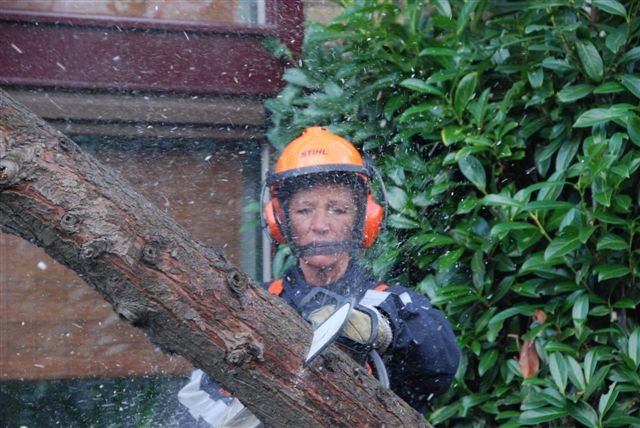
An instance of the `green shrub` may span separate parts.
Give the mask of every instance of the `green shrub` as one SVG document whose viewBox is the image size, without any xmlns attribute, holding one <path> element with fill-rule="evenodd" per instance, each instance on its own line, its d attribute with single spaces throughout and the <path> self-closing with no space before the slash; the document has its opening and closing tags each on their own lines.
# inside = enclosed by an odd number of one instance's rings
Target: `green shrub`
<svg viewBox="0 0 640 428">
<path fill-rule="evenodd" d="M 385 248 L 371 265 L 377 274 L 415 285 L 449 316 L 464 354 L 455 385 L 426 416 L 431 422 L 469 426 L 574 425 L 615 427 L 640 424 L 640 330 L 637 306 L 640 301 L 640 105 L 640 35 L 639 2 L 556 0 L 522 2 L 383 0 L 343 1 L 344 12 L 328 25 L 309 24 L 299 67 L 285 71 L 287 85 L 276 99 L 267 102 L 274 123 L 268 138 L 280 149 L 306 126 L 322 124 L 360 144 L 381 169 L 387 183 L 390 204 L 389 229 L 378 244 Z"/>
</svg>

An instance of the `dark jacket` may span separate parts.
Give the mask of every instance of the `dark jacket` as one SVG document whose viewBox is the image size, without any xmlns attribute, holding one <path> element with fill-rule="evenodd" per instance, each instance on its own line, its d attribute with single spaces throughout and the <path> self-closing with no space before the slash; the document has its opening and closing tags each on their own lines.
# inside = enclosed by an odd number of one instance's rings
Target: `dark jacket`
<svg viewBox="0 0 640 428">
<path fill-rule="evenodd" d="M 433 308 L 428 299 L 421 294 L 398 285 L 390 285 L 384 291 L 389 293 L 383 301 L 376 305 L 390 321 L 393 334 L 393 342 L 383 356 L 390 380 L 391 389 L 419 412 L 424 412 L 426 404 L 436 396 L 446 391 L 451 384 L 459 363 L 460 353 L 456 340 L 449 322 L 439 310 Z M 381 284 L 352 260 L 347 271 L 339 280 L 322 287 L 339 295 L 353 297 L 359 302 L 368 290 L 375 288 Z M 279 295 L 301 314 L 309 309 L 309 302 L 302 307 L 303 298 L 316 286 L 306 283 L 300 268 L 296 265 L 285 272 L 282 283 L 283 289 Z M 318 306 L 332 302 L 316 302 L 314 306 Z M 265 289 L 271 284 L 267 283 Z"/>
</svg>

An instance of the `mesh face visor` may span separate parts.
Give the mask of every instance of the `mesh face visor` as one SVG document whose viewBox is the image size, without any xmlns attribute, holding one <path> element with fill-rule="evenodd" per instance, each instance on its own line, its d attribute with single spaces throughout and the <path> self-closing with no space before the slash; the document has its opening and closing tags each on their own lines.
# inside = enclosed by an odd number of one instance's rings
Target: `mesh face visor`
<svg viewBox="0 0 640 428">
<path fill-rule="evenodd" d="M 337 171 L 339 172 L 325 172 L 293 176 L 285 179 L 272 187 L 276 197 L 281 204 L 281 210 L 284 221 L 280 226 L 288 243 L 296 257 L 357 252 L 362 249 L 366 199 L 368 192 L 368 177 L 350 172 Z M 318 188 L 321 186 L 327 186 L 344 188 L 351 194 L 355 216 L 351 229 L 343 239 L 326 241 L 320 239 L 304 244 L 300 244 L 294 235 L 291 214 L 291 199 L 299 192 Z M 329 193 L 328 199 L 332 198 Z"/>
</svg>

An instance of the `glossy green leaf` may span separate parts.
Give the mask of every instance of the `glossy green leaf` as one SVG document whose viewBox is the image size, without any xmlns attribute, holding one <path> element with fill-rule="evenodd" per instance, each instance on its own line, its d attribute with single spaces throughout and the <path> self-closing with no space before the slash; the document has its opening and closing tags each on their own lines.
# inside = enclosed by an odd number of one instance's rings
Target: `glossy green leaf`
<svg viewBox="0 0 640 428">
<path fill-rule="evenodd" d="M 635 97 L 640 98 L 640 77 L 630 74 L 622 74 L 618 76 L 618 78 L 621 84 L 631 92 Z"/>
<path fill-rule="evenodd" d="M 549 367 L 552 377 L 552 378 L 560 393 L 564 395 L 567 384 L 568 376 L 567 364 L 564 357 L 561 353 L 555 352 L 549 355 Z"/>
<path fill-rule="evenodd" d="M 388 224 L 392 227 L 399 229 L 412 229 L 420 227 L 419 223 L 404 216 L 397 214 L 391 214 L 388 219 Z"/>
<path fill-rule="evenodd" d="M 466 411 L 485 402 L 492 397 L 488 394 L 484 393 L 477 393 L 468 395 L 463 398 L 462 403 L 463 409 Z"/>
<path fill-rule="evenodd" d="M 570 86 L 565 88 L 558 92 L 557 96 L 560 101 L 564 103 L 568 103 L 576 101 L 585 97 L 592 93 L 594 89 L 593 85 L 585 84 L 577 84 L 579 85 Z"/>
<path fill-rule="evenodd" d="M 471 155 L 463 157 L 459 159 L 458 164 L 460 170 L 466 178 L 482 191 L 484 191 L 486 187 L 486 176 L 484 168 L 479 160 L 475 157 Z"/>
<path fill-rule="evenodd" d="M 441 131 L 441 137 L 443 142 L 445 146 L 449 146 L 457 142 L 464 140 L 465 136 L 464 129 L 460 127 L 454 126 L 446 126 Z"/>
<path fill-rule="evenodd" d="M 550 340 L 545 344 L 544 348 L 548 353 L 555 352 L 560 352 L 566 354 L 571 354 L 575 353 L 575 349 L 568 345 L 557 341 Z"/>
<path fill-rule="evenodd" d="M 516 418 L 520 416 L 520 412 L 511 410 L 510 411 L 506 411 L 498 413 L 495 417 L 496 420 L 507 419 Z"/>
<path fill-rule="evenodd" d="M 454 56 L 458 53 L 455 50 L 446 48 L 433 48 L 429 47 L 431 48 L 426 48 L 422 50 L 419 54 L 419 56 Z"/>
<path fill-rule="evenodd" d="M 571 164 L 580 147 L 581 143 L 580 138 L 573 138 L 563 144 L 562 144 L 557 153 L 555 167 L 557 171 L 565 171 Z M 560 193 L 561 189 L 557 192 Z"/>
<path fill-rule="evenodd" d="M 298 68 L 290 68 L 285 71 L 283 78 L 287 82 L 303 87 L 313 89 L 319 88 L 319 84 L 312 81 L 309 77 L 306 72 Z"/>
<path fill-rule="evenodd" d="M 390 206 L 394 209 L 398 211 L 402 211 L 406 207 L 408 200 L 406 192 L 401 188 L 394 186 L 387 189 L 387 199 Z"/>
<path fill-rule="evenodd" d="M 618 225 L 627 225 L 627 221 L 624 219 L 613 214 L 608 213 L 606 212 L 598 211 L 593 214 L 595 218 L 604 223 Z"/>
<path fill-rule="evenodd" d="M 568 373 L 569 377 L 578 390 L 583 391 L 586 389 L 586 384 L 583 372 L 581 367 L 579 363 L 571 356 L 565 356 L 566 360 L 568 364 Z"/>
<path fill-rule="evenodd" d="M 612 233 L 607 233 L 598 240 L 596 248 L 598 251 L 607 249 L 612 250 L 627 250 L 629 247 L 628 243 L 621 237 Z"/>
<path fill-rule="evenodd" d="M 633 299 L 629 298 L 623 298 L 613 303 L 612 307 L 618 309 L 635 309 L 637 305 L 636 303 Z"/>
<path fill-rule="evenodd" d="M 627 124 L 627 133 L 631 140 L 635 145 L 640 146 L 640 117 L 634 114 L 629 116 Z"/>
<path fill-rule="evenodd" d="M 500 239 L 504 238 L 510 231 L 517 230 L 525 230 L 536 231 L 538 230 L 537 226 L 529 223 L 523 222 L 506 222 L 502 223 L 499 223 L 492 227 L 490 234 L 493 237 L 497 237 Z"/>
<path fill-rule="evenodd" d="M 471 263 L 472 279 L 474 285 L 477 290 L 482 291 L 484 283 L 484 279 L 486 271 L 483 258 L 483 254 L 481 250 L 476 251 L 472 257 Z"/>
<path fill-rule="evenodd" d="M 628 27 L 626 23 L 625 23 L 615 28 L 607 35 L 606 40 L 606 46 L 611 52 L 616 53 L 623 47 L 627 40 Z"/>
<path fill-rule="evenodd" d="M 599 9 L 608 13 L 621 16 L 626 18 L 626 10 L 623 4 L 616 0 L 593 0 L 592 4 Z"/>
<path fill-rule="evenodd" d="M 569 414 L 578 421 L 587 427 L 592 428 L 598 428 L 598 418 L 597 414 L 593 408 L 587 403 L 581 400 L 579 400 L 575 405 L 571 404 L 569 406 Z"/>
<path fill-rule="evenodd" d="M 542 64 L 545 68 L 560 72 L 569 72 L 575 69 L 567 60 L 563 59 L 549 58 L 545 58 Z"/>
<path fill-rule="evenodd" d="M 439 269 L 445 269 L 452 265 L 460 259 L 464 252 L 464 248 L 459 248 L 451 251 L 447 251 L 437 259 Z"/>
<path fill-rule="evenodd" d="M 583 366 L 584 370 L 585 381 L 588 385 L 590 382 L 592 377 L 595 372 L 599 358 L 597 350 L 591 349 L 586 354 L 584 358 Z"/>
<path fill-rule="evenodd" d="M 393 114 L 405 103 L 407 102 L 405 95 L 401 94 L 390 98 L 387 102 L 384 107 L 384 115 L 387 120 L 391 119 Z"/>
<path fill-rule="evenodd" d="M 449 18 L 452 18 L 452 10 L 450 4 L 448 0 L 434 0 L 434 4 L 439 15 L 445 16 Z"/>
<path fill-rule="evenodd" d="M 517 305 L 517 306 L 506 309 L 493 316 L 489 323 L 493 324 L 501 322 L 515 315 L 523 314 L 524 315 L 532 315 L 535 311 L 536 307 L 533 305 Z"/>
<path fill-rule="evenodd" d="M 585 392 L 582 397 L 584 400 L 588 400 L 591 395 L 598 389 L 602 386 L 604 381 L 608 374 L 612 366 L 611 364 L 604 366 L 597 370 L 591 378 L 588 384 Z"/>
<path fill-rule="evenodd" d="M 589 127 L 606 123 L 612 120 L 623 118 L 626 114 L 625 111 L 601 108 L 596 108 L 587 111 L 581 114 L 576 121 L 573 126 L 575 128 Z"/>
<path fill-rule="evenodd" d="M 566 398 L 562 395 L 554 388 L 548 387 L 543 390 L 540 393 L 543 399 L 549 404 L 555 407 L 561 408 L 565 408 L 567 402 Z"/>
<path fill-rule="evenodd" d="M 589 297 L 585 294 L 581 294 L 574 303 L 572 310 L 572 317 L 574 321 L 579 322 L 584 322 L 588 314 L 589 310 Z M 584 384 L 583 387 L 584 390 Z"/>
<path fill-rule="evenodd" d="M 480 376 L 483 376 L 487 371 L 495 366 L 499 353 L 497 349 L 492 349 L 484 353 L 480 359 L 478 367 L 478 372 Z"/>
<path fill-rule="evenodd" d="M 528 72 L 527 76 L 530 84 L 533 88 L 540 88 L 542 85 L 544 81 L 544 72 L 542 68 L 539 68 Z"/>
<path fill-rule="evenodd" d="M 593 92 L 595 94 L 603 94 L 618 93 L 623 91 L 626 89 L 619 83 L 614 81 L 610 81 L 601 84 L 594 89 Z"/>
<path fill-rule="evenodd" d="M 422 93 L 436 95 L 440 97 L 444 97 L 444 93 L 439 89 L 427 83 L 422 80 L 414 78 L 409 78 L 411 79 L 406 79 L 400 82 L 400 86 Z"/>
<path fill-rule="evenodd" d="M 576 250 L 581 247 L 581 243 L 577 234 L 570 236 L 566 236 L 556 237 L 547 247 L 544 253 L 544 257 L 545 261 L 556 258 L 564 256 Z"/>
<path fill-rule="evenodd" d="M 576 48 L 581 62 L 586 73 L 592 80 L 601 81 L 603 77 L 604 67 L 602 59 L 593 43 L 589 41 L 584 42 L 580 41 L 576 41 Z"/>
<path fill-rule="evenodd" d="M 615 403 L 618 396 L 618 390 L 616 389 L 617 383 L 611 384 L 607 393 L 600 396 L 598 407 L 598 412 L 601 418 L 603 418 Z"/>
<path fill-rule="evenodd" d="M 473 117 L 475 125 L 480 128 L 483 124 L 485 117 L 487 111 L 489 98 L 491 94 L 490 88 L 486 88 L 481 94 L 477 101 L 473 101 L 469 103 L 467 109 Z M 507 133 L 509 131 L 504 129 L 501 133 L 501 136 Z M 513 127 L 517 127 L 517 123 L 513 122 Z"/>
<path fill-rule="evenodd" d="M 560 419 L 568 415 L 568 410 L 562 408 L 552 407 L 545 407 L 539 409 L 523 411 L 520 416 L 518 421 L 522 424 L 531 425 L 543 423 L 552 421 Z"/>
<path fill-rule="evenodd" d="M 533 201 L 526 204 L 523 208 L 523 210 L 528 211 L 542 211 L 559 209 L 560 210 L 566 210 L 570 209 L 575 206 L 565 201 L 547 201 L 543 200 L 541 201 Z"/>
<path fill-rule="evenodd" d="M 425 234 L 414 235 L 408 242 L 408 244 L 414 246 L 418 246 L 422 249 L 425 249 L 449 245 L 458 243 L 452 238 L 448 236 L 435 233 L 423 233 Z"/>
<path fill-rule="evenodd" d="M 623 427 L 628 428 L 634 425 L 640 425 L 640 417 L 624 415 L 616 415 L 612 416 L 604 421 L 604 426 L 609 427 Z"/>
<path fill-rule="evenodd" d="M 626 276 L 630 271 L 628 267 L 623 265 L 615 264 L 599 264 L 601 265 L 596 265 L 593 269 L 594 272 L 598 274 L 598 281 L 604 281 L 610 279 Z"/>
<path fill-rule="evenodd" d="M 634 363 L 637 369 L 640 364 L 640 328 L 636 328 L 629 337 L 628 344 L 628 351 L 627 353 L 631 359 Z"/>
<path fill-rule="evenodd" d="M 439 424 L 443 422 L 456 415 L 461 409 L 461 402 L 454 402 L 454 403 L 446 405 L 437 409 L 429 415 L 429 421 L 433 424 Z"/>
<path fill-rule="evenodd" d="M 579 229 L 578 230 L 578 238 L 582 244 L 586 244 L 595 231 L 596 231 L 597 227 L 593 226 L 589 226 L 587 227 L 583 227 Z"/>
<path fill-rule="evenodd" d="M 464 110 L 474 93 L 476 88 L 478 76 L 476 72 L 470 73 L 464 76 L 459 82 L 454 95 L 454 107 L 457 117 L 461 117 Z"/>
<path fill-rule="evenodd" d="M 426 83 L 431 84 L 435 84 L 452 80 L 458 75 L 458 70 L 441 70 L 432 74 L 427 78 Z"/>
<path fill-rule="evenodd" d="M 537 253 L 528 257 L 522 265 L 519 274 L 524 274 L 528 272 L 543 271 L 547 270 L 555 264 L 560 263 L 562 259 L 556 259 L 552 260 L 544 258 L 544 253 Z"/>
<path fill-rule="evenodd" d="M 459 35 L 463 33 L 466 29 L 472 14 L 476 7 L 478 2 L 472 1 L 463 2 L 463 6 L 458 15 L 458 18 L 456 24 L 456 33 Z"/>
<path fill-rule="evenodd" d="M 510 197 L 504 195 L 494 194 L 489 194 L 484 197 L 481 201 L 484 205 L 506 207 L 522 209 L 524 205 L 520 202 Z"/>
<path fill-rule="evenodd" d="M 636 46 L 632 48 L 627 52 L 625 54 L 621 60 L 622 63 L 627 63 L 636 61 L 640 60 L 640 46 Z"/>
<path fill-rule="evenodd" d="M 521 190 L 515 195 L 517 199 L 520 195 L 524 199 L 529 198 L 534 191 L 540 191 L 538 199 L 542 200 L 549 199 L 543 196 L 549 193 L 546 192 L 552 192 L 558 190 L 558 194 L 560 192 L 562 187 L 567 184 L 567 182 L 558 180 L 550 180 L 533 184 L 528 186 Z"/>
</svg>

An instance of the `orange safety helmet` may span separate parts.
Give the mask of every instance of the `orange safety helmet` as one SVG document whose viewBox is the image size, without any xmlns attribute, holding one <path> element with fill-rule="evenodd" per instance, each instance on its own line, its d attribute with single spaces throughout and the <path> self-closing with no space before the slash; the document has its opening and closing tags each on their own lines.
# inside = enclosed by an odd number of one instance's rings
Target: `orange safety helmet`
<svg viewBox="0 0 640 428">
<path fill-rule="evenodd" d="M 371 176 L 376 175 L 384 195 L 384 186 L 377 171 L 363 159 L 357 149 L 348 141 L 322 127 L 310 127 L 285 147 L 278 160 L 274 173 L 269 175 L 265 184 L 269 189 L 271 198 L 264 208 L 263 226 L 267 227 L 271 237 L 279 243 L 288 242 L 297 256 L 333 252 L 351 252 L 372 246 L 378 235 L 384 220 L 384 208 L 375 201 L 371 187 Z M 290 238 L 286 211 L 283 207 L 282 193 L 287 184 L 297 182 L 296 178 L 324 177 L 328 174 L 335 174 L 358 179 L 364 192 L 362 200 L 365 205 L 364 210 L 358 209 L 361 215 L 354 232 L 354 241 L 334 243 L 330 245 L 320 245 L 323 249 L 297 249 Z"/>
</svg>

